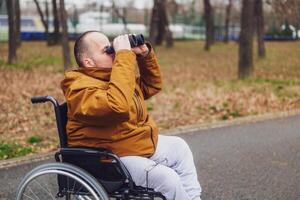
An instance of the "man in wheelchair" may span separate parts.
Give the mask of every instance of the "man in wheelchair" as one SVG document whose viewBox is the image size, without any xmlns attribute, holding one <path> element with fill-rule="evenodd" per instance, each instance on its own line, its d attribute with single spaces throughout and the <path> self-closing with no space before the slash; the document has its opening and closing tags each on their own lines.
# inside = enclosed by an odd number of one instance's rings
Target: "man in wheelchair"
<svg viewBox="0 0 300 200">
<path fill-rule="evenodd" d="M 108 49 L 111 45 L 108 38 L 102 33 L 95 31 L 88 31 L 80 36 L 75 42 L 74 53 L 78 68 L 67 71 L 61 85 L 67 102 L 68 112 L 67 131 L 68 135 L 68 147 L 91 147 L 108 149 L 118 155 L 130 173 L 136 185 L 144 187 L 149 187 L 161 193 L 169 200 L 200 200 L 201 188 L 199 184 L 191 150 L 184 140 L 175 136 L 158 135 L 158 130 L 154 121 L 148 113 L 144 101 L 159 92 L 162 86 L 160 69 L 154 52 L 149 43 L 135 47 L 131 47 L 128 35 L 120 35 L 113 40 L 112 46 L 114 51 L 109 53 Z"/>
</svg>

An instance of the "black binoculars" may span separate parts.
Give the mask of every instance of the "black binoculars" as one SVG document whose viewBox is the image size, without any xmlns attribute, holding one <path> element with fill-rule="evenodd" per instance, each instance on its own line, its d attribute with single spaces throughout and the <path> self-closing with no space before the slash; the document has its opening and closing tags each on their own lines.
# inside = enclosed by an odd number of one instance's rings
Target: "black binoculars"
<svg viewBox="0 0 300 200">
<path fill-rule="evenodd" d="M 142 45 L 145 43 L 144 36 L 141 34 L 129 34 L 128 36 L 130 44 L 132 48 L 135 47 Z M 115 53 L 115 51 L 112 45 L 106 47 L 105 51 L 107 54 L 111 54 Z"/>
</svg>

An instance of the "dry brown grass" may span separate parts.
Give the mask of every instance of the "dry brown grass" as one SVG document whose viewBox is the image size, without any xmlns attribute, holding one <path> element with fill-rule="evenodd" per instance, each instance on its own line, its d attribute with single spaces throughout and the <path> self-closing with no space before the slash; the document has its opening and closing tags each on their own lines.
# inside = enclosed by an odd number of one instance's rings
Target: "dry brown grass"
<svg viewBox="0 0 300 200">
<path fill-rule="evenodd" d="M 238 49 L 237 44 L 231 43 L 227 45 L 219 43 L 214 46 L 210 52 L 203 52 L 203 42 L 176 42 L 174 49 L 167 49 L 160 47 L 156 49 L 163 73 L 164 87 L 163 91 L 148 102 L 148 108 L 161 129 L 171 128 L 184 125 L 222 120 L 232 119 L 236 117 L 294 109 L 300 107 L 300 42 L 275 42 L 267 43 L 267 58 L 263 60 L 255 59 L 255 74 L 253 78 L 244 80 L 237 80 L 237 55 Z M 62 72 L 62 63 L 60 58 L 61 48 L 57 47 L 46 48 L 46 44 L 39 42 L 25 42 L 19 51 L 19 63 L 8 67 L 5 63 L 7 44 L 0 44 L 0 142 L 17 142 L 25 146 L 31 146 L 26 141 L 29 137 L 38 135 L 42 137 L 42 142 L 33 145 L 36 152 L 47 151 L 57 147 L 57 139 L 52 109 L 50 105 L 31 105 L 30 97 L 36 95 L 51 95 L 63 101 L 62 93 L 59 88 L 59 84 L 63 77 Z"/>
</svg>

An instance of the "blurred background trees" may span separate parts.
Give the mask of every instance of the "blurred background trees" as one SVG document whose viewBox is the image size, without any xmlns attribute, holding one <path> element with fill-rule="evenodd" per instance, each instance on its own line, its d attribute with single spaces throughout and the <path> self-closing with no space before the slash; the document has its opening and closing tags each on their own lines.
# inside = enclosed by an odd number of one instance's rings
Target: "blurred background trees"
<svg viewBox="0 0 300 200">
<path fill-rule="evenodd" d="M 251 75 L 254 69 L 253 54 L 253 42 L 256 37 L 258 57 L 263 59 L 266 55 L 265 40 L 290 40 L 299 38 L 300 18 L 300 0 L 255 0 L 251 1 L 239 0 L 228 0 L 224 1 L 214 0 L 162 0 L 144 1 L 128 0 L 124 1 L 116 0 L 98 0 L 83 2 L 76 2 L 60 0 L 0 0 L 0 16 L 2 21 L 0 25 L 4 26 L 7 19 L 9 52 L 7 62 L 14 63 L 17 58 L 17 48 L 28 33 L 20 28 L 25 26 L 30 16 L 38 16 L 43 27 L 39 37 L 34 39 L 46 40 L 48 45 L 62 44 L 65 69 L 70 65 L 69 44 L 69 39 L 75 39 L 77 35 L 87 30 L 99 30 L 113 37 L 122 33 L 143 33 L 152 43 L 154 47 L 165 44 L 168 48 L 173 46 L 177 39 L 201 39 L 205 41 L 203 47 L 208 52 L 215 42 L 223 41 L 227 43 L 235 40 L 239 45 L 238 77 L 243 78 Z"/>
</svg>

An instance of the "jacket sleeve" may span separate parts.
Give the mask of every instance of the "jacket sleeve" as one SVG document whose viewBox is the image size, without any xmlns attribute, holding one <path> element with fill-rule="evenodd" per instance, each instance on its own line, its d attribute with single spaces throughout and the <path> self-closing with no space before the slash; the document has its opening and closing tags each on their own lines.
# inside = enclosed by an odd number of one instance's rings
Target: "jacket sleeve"
<svg viewBox="0 0 300 200">
<path fill-rule="evenodd" d="M 162 83 L 161 72 L 159 64 L 158 64 L 156 56 L 150 44 L 146 42 L 146 44 L 149 49 L 149 53 L 146 57 L 138 56 L 137 59 L 139 69 L 140 73 L 140 77 L 138 81 L 138 82 L 143 93 L 145 99 L 147 99 L 159 92 L 162 88 Z"/>
<path fill-rule="evenodd" d="M 120 50 L 116 55 L 113 65 L 110 80 L 108 84 L 108 88 L 105 89 L 94 86 L 95 87 L 86 87 L 78 90 L 74 89 L 64 96 L 66 96 L 69 108 L 68 116 L 89 125 L 100 126 L 107 124 L 116 124 L 129 119 L 129 106 L 134 93 L 135 83 L 135 73 L 134 68 L 136 64 L 136 56 L 132 51 L 124 50 Z M 77 83 L 80 84 L 80 79 Z"/>
</svg>

